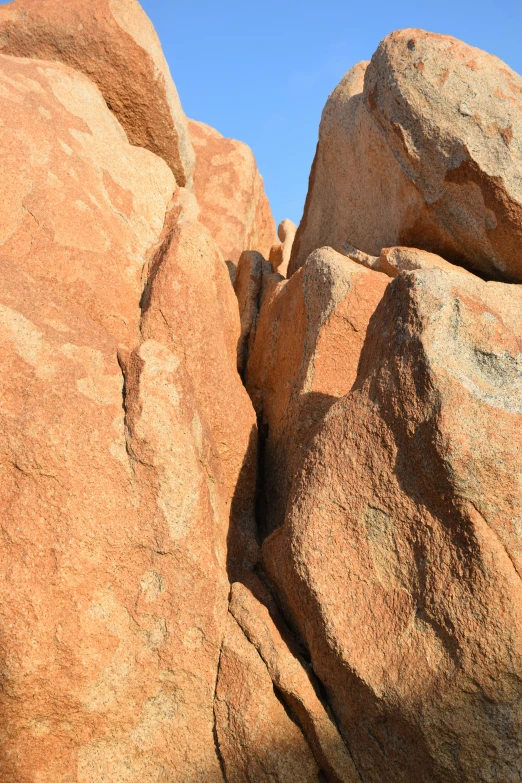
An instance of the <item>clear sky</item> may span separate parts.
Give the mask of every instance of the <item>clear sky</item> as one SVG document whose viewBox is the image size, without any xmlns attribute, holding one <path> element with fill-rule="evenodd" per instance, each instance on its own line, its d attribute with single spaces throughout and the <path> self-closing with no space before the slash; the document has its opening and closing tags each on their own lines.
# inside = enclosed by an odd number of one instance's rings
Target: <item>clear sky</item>
<svg viewBox="0 0 522 783">
<path fill-rule="evenodd" d="M 306 194 L 308 177 L 317 139 L 320 116 L 328 95 L 351 66 L 362 59 L 369 59 L 382 38 L 396 28 L 420 27 L 430 31 L 449 34 L 497 55 L 522 74 L 522 0 L 356 0 L 317 0 L 289 0 L 140 0 L 156 27 L 187 115 L 210 124 L 223 134 L 247 142 L 255 154 L 277 223 L 286 216 L 299 223 Z"/>
</svg>

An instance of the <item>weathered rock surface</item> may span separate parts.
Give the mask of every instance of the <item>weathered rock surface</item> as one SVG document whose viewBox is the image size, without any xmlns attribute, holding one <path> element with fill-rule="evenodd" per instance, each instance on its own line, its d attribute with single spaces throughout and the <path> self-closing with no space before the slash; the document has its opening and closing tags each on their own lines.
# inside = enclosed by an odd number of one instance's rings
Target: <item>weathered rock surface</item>
<svg viewBox="0 0 522 783">
<path fill-rule="evenodd" d="M 321 425 L 294 484 L 285 525 L 264 542 L 263 559 L 286 608 L 310 650 L 314 670 L 323 682 L 361 777 L 369 783 L 480 783 L 518 780 L 522 759 L 522 553 L 520 526 L 522 522 L 521 463 L 522 386 L 521 343 L 522 291 L 519 287 L 481 281 L 471 276 L 431 270 L 400 274 L 389 286 L 370 324 L 353 391 L 333 406 Z"/>
<path fill-rule="evenodd" d="M 222 533 L 230 568 L 252 565 L 257 560 L 257 550 L 253 502 L 255 493 L 257 466 L 257 428 L 254 410 L 236 369 L 240 324 L 237 302 L 224 261 L 217 245 L 207 229 L 196 220 L 195 199 L 181 188 L 182 198 L 175 202 L 166 225 L 162 241 L 151 264 L 148 289 L 142 301 L 144 312 L 141 329 L 142 335 L 158 340 L 177 356 L 183 357 L 183 364 L 190 377 L 198 409 L 212 435 L 214 460 L 220 465 L 220 478 L 211 479 L 213 492 L 224 500 L 226 510 Z M 196 441 L 201 439 L 200 425 L 195 420 L 194 435 Z"/>
<path fill-rule="evenodd" d="M 390 280 L 387 276 L 366 269 L 328 248 L 321 248 L 311 255 L 302 269 L 289 280 L 268 287 L 262 299 L 253 348 L 247 364 L 245 383 L 263 426 L 268 432 L 265 448 L 266 533 L 282 524 L 290 485 L 312 434 L 331 404 L 349 391 L 356 377 L 360 351 L 364 341 L 367 325 Z"/>
<path fill-rule="evenodd" d="M 437 255 L 416 248 L 400 247 L 383 248 L 379 257 L 369 255 L 353 247 L 346 243 L 342 243 L 338 248 L 339 252 L 354 261 L 372 270 L 381 272 L 393 278 L 403 271 L 410 271 L 434 268 L 466 274 L 472 274 L 463 268 L 454 265 Z"/>
<path fill-rule="evenodd" d="M 253 347 L 263 289 L 266 288 L 266 281 L 274 277 L 271 266 L 258 251 L 244 251 L 239 259 L 236 276 L 234 282 L 234 289 L 238 300 L 241 328 L 241 333 L 237 348 L 237 362 L 238 372 L 243 375 L 248 356 Z"/>
<path fill-rule="evenodd" d="M 317 783 L 319 770 L 312 754 L 299 728 L 291 719 L 277 696 L 265 664 L 255 648 L 248 640 L 233 616 L 229 614 L 221 653 L 215 705 L 216 719 L 216 731 L 227 780 L 231 783 L 293 783 L 298 780 L 307 783 Z"/>
<path fill-rule="evenodd" d="M 295 240 L 290 272 L 297 270 L 316 247 L 346 242 L 371 255 L 379 255 L 383 247 L 402 245 L 416 247 L 439 254 L 450 262 L 476 270 L 489 278 L 522 281 L 522 263 L 519 250 L 522 239 L 522 78 L 497 58 L 450 37 L 411 29 L 392 33 L 381 42 L 370 64 L 360 63 L 347 74 L 329 98 L 322 116 L 317 153 L 312 169 L 305 212 Z"/>
<path fill-rule="evenodd" d="M 252 575 L 250 579 L 254 592 L 240 582 L 232 585 L 229 610 L 248 639 L 256 649 L 266 666 L 275 688 L 291 713 L 295 715 L 318 764 L 331 783 L 358 783 L 359 777 L 352 760 L 333 720 L 318 697 L 310 676 L 299 657 L 295 642 L 291 638 L 272 600 L 268 599 L 269 609 L 254 593 L 266 600 L 266 590 Z"/>
<path fill-rule="evenodd" d="M 197 223 L 195 197 L 178 188 L 164 231 L 165 214 L 176 184 L 167 164 L 148 151 L 131 145 L 93 82 L 63 64 L 0 56 L 3 203 L 0 242 L 2 285 L 0 300 L 1 425 L 0 429 L 1 607 L 0 777 L 7 783 L 37 783 L 117 781 L 155 783 L 168 772 L 170 781 L 223 780 L 213 738 L 215 681 L 228 604 L 227 539 L 231 534 L 241 563 L 250 556 L 247 526 L 252 523 L 255 464 L 255 416 L 235 370 L 239 317 L 222 256 L 206 229 Z"/>
<path fill-rule="evenodd" d="M 290 261 L 293 244 L 297 230 L 297 226 L 289 219 L 285 219 L 278 225 L 278 236 L 281 242 L 271 247 L 269 258 L 273 270 L 279 272 L 283 277 L 287 277 L 288 267 Z"/>
<path fill-rule="evenodd" d="M 236 266 L 243 250 L 256 250 L 267 258 L 276 238 L 275 225 L 270 206 L 264 190 L 264 185 L 251 150 L 246 144 L 232 139 L 224 138 L 218 131 L 203 123 L 189 120 L 190 135 L 196 154 L 196 164 L 194 174 L 194 190 L 201 210 L 200 220 L 210 231 L 220 248 L 225 260 Z"/>
<path fill-rule="evenodd" d="M 16 0 L 0 7 L 0 51 L 8 55 L 61 61 L 83 72 L 97 84 L 111 110 L 121 123 L 131 144 L 146 148 L 165 160 L 175 175 L 178 184 L 190 186 L 194 159 L 186 119 L 157 35 L 150 21 L 137 0 L 91 0 L 87 3 L 77 0 Z"/>
</svg>

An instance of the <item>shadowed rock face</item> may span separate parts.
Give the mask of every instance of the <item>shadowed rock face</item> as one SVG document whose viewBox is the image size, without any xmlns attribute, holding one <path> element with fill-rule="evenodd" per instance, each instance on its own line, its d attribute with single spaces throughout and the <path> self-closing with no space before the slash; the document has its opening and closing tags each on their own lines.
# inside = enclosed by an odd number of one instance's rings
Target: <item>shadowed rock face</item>
<svg viewBox="0 0 522 783">
<path fill-rule="evenodd" d="M 389 281 L 387 276 L 364 268 L 329 248 L 322 248 L 311 255 L 302 269 L 288 281 L 280 282 L 279 276 L 272 274 L 273 284 L 266 285 L 252 347 L 246 368 L 245 383 L 263 426 L 267 432 L 264 463 L 265 534 L 282 524 L 292 479 L 299 466 L 311 437 L 331 404 L 349 391 L 356 377 L 359 358 L 369 320 L 382 296 Z"/>
<path fill-rule="evenodd" d="M 201 209 L 200 220 L 210 231 L 217 242 L 225 259 L 236 266 L 243 251 L 256 250 L 267 258 L 276 238 L 275 225 L 270 206 L 264 190 L 264 184 L 252 152 L 247 145 L 234 139 L 225 138 L 217 131 L 203 123 L 189 120 L 190 136 L 196 152 L 196 165 L 194 173 L 194 191 Z"/>
<path fill-rule="evenodd" d="M 364 781 L 475 782 L 518 779 L 522 757 L 522 607 L 520 601 L 522 562 L 520 527 L 522 520 L 521 468 L 522 378 L 520 325 L 522 294 L 518 287 L 480 281 L 468 275 L 433 270 L 400 274 L 388 288 L 370 323 L 354 390 L 330 409 L 296 478 L 284 526 L 264 542 L 263 561 L 289 613 L 310 649 L 313 667 L 326 686 L 350 749 Z"/>
<path fill-rule="evenodd" d="M 146 148 L 165 160 L 173 172 L 179 185 L 191 187 L 194 155 L 183 110 L 157 35 L 150 21 L 137 0 L 65 0 L 16 0 L 0 7 L 0 38 L 2 54 L 61 61 L 81 71 L 97 84 L 111 110 L 122 124 L 131 144 Z"/>
<path fill-rule="evenodd" d="M 357 64 L 331 94 L 322 116 L 317 153 L 312 170 L 306 208 L 293 248 L 290 272 L 297 270 L 316 247 L 346 242 L 377 257 L 384 246 L 408 245 L 436 253 L 450 261 L 477 271 L 488 278 L 522 281 L 522 264 L 519 250 L 522 237 L 522 79 L 499 59 L 452 38 L 412 29 L 395 32 L 382 41 L 370 63 Z"/>
<path fill-rule="evenodd" d="M 219 673 L 216 692 L 216 730 L 227 780 L 231 783 L 243 783 L 247 781 L 259 781 L 263 783 L 293 783 L 298 780 L 307 783 L 317 783 L 319 770 L 312 754 L 299 728 L 291 719 L 277 696 L 265 664 L 256 649 L 247 638 L 233 616 L 229 614 L 221 653 Z"/>
</svg>

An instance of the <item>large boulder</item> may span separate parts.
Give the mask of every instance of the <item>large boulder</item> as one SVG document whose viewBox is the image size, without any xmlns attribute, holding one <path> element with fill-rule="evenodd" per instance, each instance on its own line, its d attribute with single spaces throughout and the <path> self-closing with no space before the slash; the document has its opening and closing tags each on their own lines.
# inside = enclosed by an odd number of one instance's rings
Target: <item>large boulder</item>
<svg viewBox="0 0 522 783">
<path fill-rule="evenodd" d="M 246 367 L 245 383 L 258 414 L 266 439 L 264 446 L 264 500 L 264 533 L 271 531 L 283 523 L 288 493 L 295 473 L 305 452 L 309 440 L 331 404 L 348 392 L 356 378 L 358 362 L 368 323 L 389 282 L 386 275 L 366 269 L 329 248 L 322 248 L 312 253 L 304 266 L 290 280 L 281 282 L 280 276 L 272 275 L 273 281 L 265 285 L 253 343 Z"/>
<path fill-rule="evenodd" d="M 214 463 L 219 465 L 220 475 L 209 479 L 215 496 L 223 501 L 226 510 L 222 529 L 216 532 L 227 557 L 227 566 L 231 575 L 245 567 L 253 566 L 257 560 L 256 526 L 254 512 L 257 466 L 257 426 L 255 412 L 237 371 L 237 348 L 241 331 L 237 300 L 220 250 L 210 233 L 197 219 L 198 210 L 194 196 L 181 188 L 166 222 L 162 240 L 150 265 L 149 282 L 141 302 L 143 314 L 141 325 L 142 338 L 158 340 L 177 356 L 183 357 L 183 364 L 191 379 L 192 391 L 201 422 L 196 414 L 194 420 L 194 439 L 200 443 L 206 427 L 210 431 Z"/>
<path fill-rule="evenodd" d="M 317 152 L 312 169 L 305 211 L 295 241 L 289 271 L 296 271 L 316 247 L 346 242 L 376 257 L 383 247 L 405 245 L 427 250 L 493 279 L 522 281 L 521 241 L 522 235 L 522 78 L 497 58 L 448 36 L 431 34 L 421 30 L 409 29 L 392 33 L 381 42 L 370 63 L 360 63 L 347 74 L 329 98 L 322 115 Z"/>
<path fill-rule="evenodd" d="M 156 783 L 168 769 L 171 781 L 223 780 L 214 740 L 214 691 L 228 605 L 227 540 L 233 529 L 238 557 L 250 557 L 247 534 L 238 528 L 252 524 L 255 463 L 255 416 L 235 369 L 240 324 L 235 299 L 220 252 L 205 228 L 197 223 L 195 197 L 177 186 L 167 163 L 147 150 L 132 146 L 92 80 L 60 63 L 0 56 L 2 181 L 0 332 L 0 444 L 2 549 L 0 568 L 1 704 L 0 770 L 5 783 L 120 780 L 130 783 Z"/>
<path fill-rule="evenodd" d="M 111 110 L 121 122 L 131 144 L 146 148 L 164 159 L 173 172 L 179 185 L 190 186 L 195 155 L 189 137 L 187 121 L 158 38 L 152 24 L 137 0 L 90 0 L 87 4 L 81 0 L 15 0 L 0 7 L 0 48 L 3 54 L 60 61 L 82 71 L 97 84 Z"/>
<path fill-rule="evenodd" d="M 264 542 L 263 561 L 286 608 L 310 651 L 313 669 L 323 682 L 362 779 L 370 783 L 488 783 L 494 780 L 516 783 L 522 765 L 522 550 L 520 532 L 522 521 L 522 385 L 521 342 L 522 291 L 519 287 L 481 281 L 473 276 L 433 269 L 400 274 L 389 286 L 369 325 L 354 390 L 329 409 L 294 483 L 284 526 Z"/>
<path fill-rule="evenodd" d="M 220 248 L 225 260 L 235 267 L 243 250 L 256 250 L 267 258 L 276 238 L 275 225 L 270 206 L 264 190 L 264 185 L 252 152 L 247 145 L 234 139 L 225 138 L 218 131 L 203 123 L 189 120 L 190 135 L 196 154 L 196 164 L 194 172 L 194 191 L 201 209 L 200 220 L 210 231 Z"/>
</svg>

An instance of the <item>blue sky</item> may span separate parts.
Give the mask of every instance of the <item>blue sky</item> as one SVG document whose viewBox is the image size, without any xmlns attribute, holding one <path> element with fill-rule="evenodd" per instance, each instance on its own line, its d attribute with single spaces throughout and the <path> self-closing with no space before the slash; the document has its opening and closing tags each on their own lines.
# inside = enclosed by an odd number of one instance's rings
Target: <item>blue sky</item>
<svg viewBox="0 0 522 783">
<path fill-rule="evenodd" d="M 382 38 L 392 30 L 405 27 L 419 27 L 435 32 L 449 34 L 497 55 L 522 74 L 522 0 L 404 0 L 341 2 L 337 0 L 277 2 L 273 0 L 140 0 L 156 27 L 187 115 L 212 125 L 225 135 L 245 141 L 254 151 L 277 223 L 286 216 L 299 223 L 306 194 L 309 171 L 315 148 L 321 111 L 330 92 L 349 68 L 359 60 L 369 59 Z"/>
</svg>

